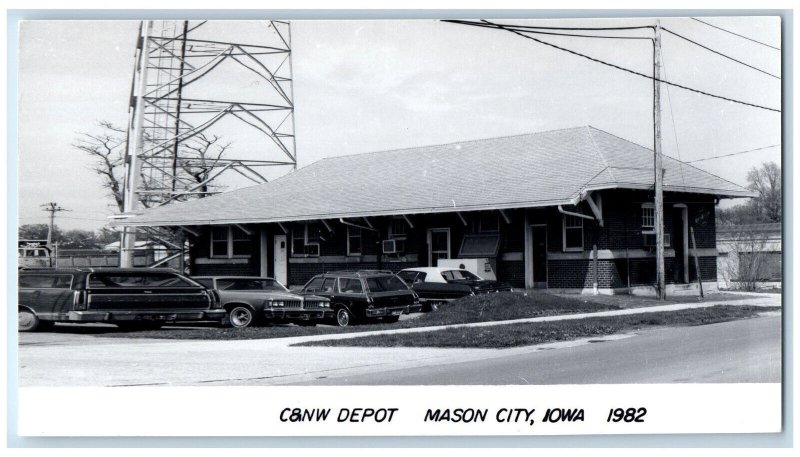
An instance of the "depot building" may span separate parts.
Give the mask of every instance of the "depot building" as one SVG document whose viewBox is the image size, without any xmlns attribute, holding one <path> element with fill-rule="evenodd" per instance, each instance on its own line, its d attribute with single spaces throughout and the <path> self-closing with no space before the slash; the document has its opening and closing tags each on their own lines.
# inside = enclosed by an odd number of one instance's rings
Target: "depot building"
<svg viewBox="0 0 800 457">
<path fill-rule="evenodd" d="M 325 158 L 268 183 L 162 207 L 143 210 L 116 223 L 121 226 L 166 227 L 182 231 L 189 238 L 190 270 L 192 275 L 258 275 L 275 277 L 286 285 L 302 285 L 314 275 L 333 270 L 380 269 L 396 271 L 409 267 L 457 264 L 520 287 L 585 292 L 653 292 L 656 279 L 653 151 L 590 126 L 561 130 L 424 147 Z M 665 264 L 668 293 L 696 288 L 698 278 L 715 284 L 717 277 L 715 209 L 721 198 L 753 197 L 749 190 L 673 158 L 664 157 Z"/>
</svg>

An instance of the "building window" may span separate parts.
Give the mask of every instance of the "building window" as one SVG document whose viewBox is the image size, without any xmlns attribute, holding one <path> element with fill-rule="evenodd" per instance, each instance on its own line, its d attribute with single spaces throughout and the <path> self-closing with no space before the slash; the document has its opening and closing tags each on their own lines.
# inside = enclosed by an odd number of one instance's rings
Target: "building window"
<svg viewBox="0 0 800 457">
<path fill-rule="evenodd" d="M 347 226 L 347 255 L 352 256 L 357 256 L 362 254 L 362 233 L 361 228 L 351 226 Z"/>
<path fill-rule="evenodd" d="M 395 249 L 397 253 L 405 253 L 407 234 L 407 226 L 408 224 L 404 218 L 400 217 L 393 217 L 389 225 L 388 239 L 395 240 Z"/>
<path fill-rule="evenodd" d="M 295 226 L 292 230 L 292 256 L 297 257 L 318 257 L 320 254 L 320 230 L 318 224 L 306 222 L 301 225 Z"/>
<path fill-rule="evenodd" d="M 251 240 L 250 235 L 238 227 L 232 226 L 216 226 L 211 228 L 210 253 L 210 257 L 224 258 L 241 257 L 245 257 L 251 255 Z"/>
<path fill-rule="evenodd" d="M 477 217 L 472 217 L 469 225 L 470 233 L 498 233 L 500 228 L 500 221 L 495 212 L 491 212 L 477 213 Z"/>
<path fill-rule="evenodd" d="M 583 251 L 583 218 L 569 215 L 563 215 L 563 251 Z"/>
<path fill-rule="evenodd" d="M 648 247 L 652 247 L 656 246 L 655 221 L 655 209 L 653 203 L 646 203 L 641 206 L 642 222 L 643 246 Z M 665 248 L 671 246 L 671 239 L 670 234 L 665 232 L 664 235 Z"/>
</svg>

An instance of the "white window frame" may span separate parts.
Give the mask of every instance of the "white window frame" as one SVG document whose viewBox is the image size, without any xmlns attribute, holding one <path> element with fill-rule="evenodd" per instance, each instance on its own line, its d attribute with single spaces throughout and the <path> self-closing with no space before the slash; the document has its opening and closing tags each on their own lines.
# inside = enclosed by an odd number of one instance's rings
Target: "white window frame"
<svg viewBox="0 0 800 457">
<path fill-rule="evenodd" d="M 655 209 L 653 203 L 643 203 L 641 206 L 641 212 L 642 232 L 651 231 L 655 232 Z M 642 244 L 646 247 L 654 247 L 656 243 L 650 244 L 647 243 L 647 237 L 651 236 L 655 237 L 655 235 L 642 233 Z M 664 247 L 671 247 L 671 235 L 665 229 L 664 234 Z M 646 219 L 650 219 L 650 216 L 645 217 L 645 210 L 652 210 L 652 225 L 646 225 Z"/>
<path fill-rule="evenodd" d="M 233 244 L 234 243 L 233 236 L 233 232 L 234 226 L 229 226 L 225 227 L 227 230 L 227 240 L 226 251 L 224 254 L 214 253 L 214 244 L 215 240 L 214 236 L 214 229 L 221 227 L 212 227 L 209 233 L 209 258 L 248 258 L 252 256 L 249 254 L 240 254 L 234 255 Z M 252 239 L 248 239 L 248 241 L 252 246 Z M 224 240 L 216 240 L 218 242 Z"/>
<path fill-rule="evenodd" d="M 294 226 L 292 229 L 291 257 L 319 257 L 320 255 L 321 247 L 319 242 L 309 242 L 308 232 L 309 230 L 309 222 L 306 220 L 303 224 L 303 228 L 302 230 L 303 234 L 302 238 L 303 240 L 304 252 L 300 253 L 295 253 L 295 240 L 301 237 L 296 237 L 297 230 Z M 318 249 L 316 255 L 306 253 L 305 247 L 310 245 L 316 245 Z"/>
<path fill-rule="evenodd" d="M 562 215 L 562 246 L 563 252 L 580 252 L 584 251 L 584 219 L 580 217 L 576 216 Z M 567 227 L 568 218 L 572 218 L 575 220 L 580 221 L 580 230 L 581 234 L 580 237 L 581 243 L 580 247 L 575 246 L 573 247 L 567 247 L 567 229 L 574 230 L 578 228 L 578 226 L 573 226 Z"/>
<path fill-rule="evenodd" d="M 428 253 L 428 264 L 431 266 L 435 266 L 433 263 L 433 252 L 440 253 L 445 251 L 434 251 L 432 245 L 433 232 L 446 233 L 447 235 L 447 246 L 446 259 L 451 259 L 451 231 L 449 227 L 440 227 L 438 228 L 432 228 L 428 229 L 427 235 Z"/>
<path fill-rule="evenodd" d="M 393 232 L 392 228 L 396 222 L 401 225 L 406 229 L 408 228 L 408 222 L 404 218 L 400 217 L 393 217 L 390 221 L 387 235 L 387 239 L 391 240 L 395 240 L 396 252 L 399 253 L 404 253 L 405 251 L 408 234 L 407 230 L 402 233 L 397 234 Z"/>
<path fill-rule="evenodd" d="M 363 232 L 361 228 L 357 227 L 347 226 L 347 256 L 361 256 L 363 253 L 363 238 L 362 236 Z M 359 252 L 352 252 L 351 247 L 351 237 L 353 238 L 357 237 L 359 240 Z M 357 229 L 358 231 L 357 235 L 352 233 L 353 229 Z"/>
</svg>

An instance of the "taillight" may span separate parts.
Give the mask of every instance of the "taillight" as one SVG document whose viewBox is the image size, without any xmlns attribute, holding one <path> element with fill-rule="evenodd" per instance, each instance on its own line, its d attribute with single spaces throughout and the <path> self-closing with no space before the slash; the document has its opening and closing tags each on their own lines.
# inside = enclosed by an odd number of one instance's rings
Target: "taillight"
<svg viewBox="0 0 800 457">
<path fill-rule="evenodd" d="M 74 291 L 73 298 L 73 309 L 79 311 L 87 309 L 87 303 L 85 291 Z"/>
</svg>

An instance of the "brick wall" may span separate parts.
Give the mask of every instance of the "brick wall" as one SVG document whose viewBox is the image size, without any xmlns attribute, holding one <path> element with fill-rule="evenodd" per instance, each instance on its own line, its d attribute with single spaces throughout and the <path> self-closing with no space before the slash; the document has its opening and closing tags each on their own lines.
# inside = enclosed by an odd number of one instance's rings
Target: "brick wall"
<svg viewBox="0 0 800 457">
<path fill-rule="evenodd" d="M 498 280 L 509 283 L 511 286 L 523 288 L 525 286 L 524 267 L 524 261 L 498 261 L 496 275 L 497 273 Z"/>
<path fill-rule="evenodd" d="M 323 262 L 319 263 L 289 263 L 288 280 L 289 285 L 296 286 L 304 284 L 315 275 L 331 271 L 342 270 L 352 271 L 361 270 L 378 269 L 378 262 L 340 263 L 342 262 Z M 384 262 L 381 269 L 391 271 L 395 273 L 403 269 L 418 266 L 417 262 Z"/>
</svg>

